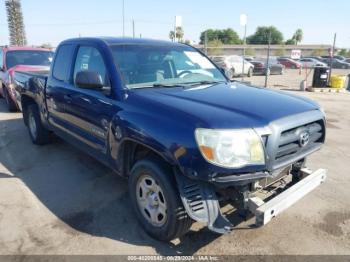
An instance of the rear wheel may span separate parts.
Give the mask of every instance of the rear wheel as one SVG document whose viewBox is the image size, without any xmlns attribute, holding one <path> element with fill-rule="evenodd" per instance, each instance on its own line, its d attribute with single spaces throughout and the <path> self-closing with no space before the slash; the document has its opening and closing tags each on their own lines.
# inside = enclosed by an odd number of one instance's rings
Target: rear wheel
<svg viewBox="0 0 350 262">
<path fill-rule="evenodd" d="M 6 89 L 3 85 L 3 96 L 4 96 L 8 111 L 10 112 L 14 112 L 18 110 L 15 104 L 11 98 L 8 92 L 7 87 Z"/>
<path fill-rule="evenodd" d="M 249 68 L 247 76 L 250 77 L 253 75 L 253 68 Z"/>
<path fill-rule="evenodd" d="M 29 134 L 33 143 L 39 145 L 47 144 L 49 142 L 49 138 L 50 132 L 42 125 L 37 105 L 33 104 L 28 106 L 27 111 L 23 114 L 26 119 L 25 118 L 25 123 L 27 123 Z"/>
<path fill-rule="evenodd" d="M 233 78 L 235 74 L 235 72 L 234 68 L 232 68 L 228 70 L 226 74 L 227 76 L 230 80 L 233 79 Z"/>
<path fill-rule="evenodd" d="M 179 237 L 188 232 L 192 224 L 192 219 L 189 217 L 184 208 L 178 192 L 175 186 L 176 182 L 173 176 L 171 169 L 166 166 L 162 161 L 155 158 L 147 158 L 136 163 L 132 169 L 129 179 L 129 191 L 133 207 L 140 223 L 148 234 L 157 239 L 164 241 L 169 241 Z"/>
</svg>

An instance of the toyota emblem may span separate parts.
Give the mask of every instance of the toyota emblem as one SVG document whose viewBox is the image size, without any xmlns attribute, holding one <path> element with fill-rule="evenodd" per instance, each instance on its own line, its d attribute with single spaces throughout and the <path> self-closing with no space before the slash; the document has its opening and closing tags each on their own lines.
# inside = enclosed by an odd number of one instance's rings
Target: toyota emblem
<svg viewBox="0 0 350 262">
<path fill-rule="evenodd" d="M 300 147 L 304 147 L 308 144 L 310 139 L 310 135 L 309 132 L 303 132 L 300 134 L 299 143 Z"/>
</svg>

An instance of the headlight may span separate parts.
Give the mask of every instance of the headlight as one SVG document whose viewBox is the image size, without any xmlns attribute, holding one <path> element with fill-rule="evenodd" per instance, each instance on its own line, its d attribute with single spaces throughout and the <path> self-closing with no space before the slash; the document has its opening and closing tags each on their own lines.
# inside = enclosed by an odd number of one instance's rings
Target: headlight
<svg viewBox="0 0 350 262">
<path fill-rule="evenodd" d="M 203 129 L 200 128 L 195 130 L 195 137 L 201 153 L 207 161 L 218 166 L 229 168 L 236 168 L 248 165 L 261 165 L 265 164 L 265 158 L 264 151 L 261 139 L 252 129 L 230 130 L 225 130 Z"/>
</svg>

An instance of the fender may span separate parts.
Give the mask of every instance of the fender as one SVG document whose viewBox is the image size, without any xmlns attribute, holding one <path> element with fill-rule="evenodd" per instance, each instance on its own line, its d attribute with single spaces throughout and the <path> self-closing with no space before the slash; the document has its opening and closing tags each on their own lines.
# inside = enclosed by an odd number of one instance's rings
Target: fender
<svg viewBox="0 0 350 262">
<path fill-rule="evenodd" d="M 124 145 L 129 142 L 135 143 L 144 147 L 148 148 L 165 160 L 169 164 L 174 166 L 179 164 L 176 158 L 169 147 L 165 141 L 158 140 L 154 139 L 158 136 L 151 135 L 157 132 L 157 125 L 152 125 L 142 126 L 141 130 L 140 125 L 136 125 L 136 119 L 143 118 L 145 122 L 152 123 L 158 123 L 158 121 L 154 121 L 154 119 L 150 119 L 145 114 L 140 115 L 137 113 L 128 113 L 126 117 L 125 111 L 116 115 L 111 122 L 109 134 L 109 151 L 111 163 L 115 169 L 120 170 L 123 163 L 124 155 Z"/>
</svg>

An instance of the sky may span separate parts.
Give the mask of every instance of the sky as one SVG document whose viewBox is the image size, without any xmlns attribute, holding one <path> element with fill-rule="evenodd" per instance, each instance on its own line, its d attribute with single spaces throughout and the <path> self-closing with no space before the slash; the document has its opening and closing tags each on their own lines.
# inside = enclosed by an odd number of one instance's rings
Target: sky
<svg viewBox="0 0 350 262">
<path fill-rule="evenodd" d="M 240 14 L 244 13 L 248 15 L 247 35 L 253 34 L 257 26 L 265 26 L 274 25 L 283 33 L 285 40 L 291 38 L 296 29 L 301 28 L 305 34 L 302 44 L 332 44 L 334 33 L 337 33 L 337 47 L 350 48 L 350 0 L 271 0 L 267 1 L 255 0 L 244 1 L 232 0 L 222 0 L 218 1 L 206 0 L 125 0 L 125 36 L 132 36 L 132 20 L 135 20 L 135 31 L 137 37 L 143 37 L 161 39 L 168 39 L 169 33 L 174 27 L 175 15 L 182 16 L 185 39 L 198 42 L 200 32 L 210 28 L 220 29 L 233 28 L 242 38 L 244 30 L 239 21 Z M 122 36 L 123 32 L 122 20 L 122 0 L 22 0 L 22 7 L 28 44 L 33 45 L 39 45 L 45 43 L 51 43 L 54 47 L 61 41 L 68 38 L 82 36 Z M 0 45 L 8 44 L 8 33 L 4 0 L 0 0 Z"/>
</svg>

